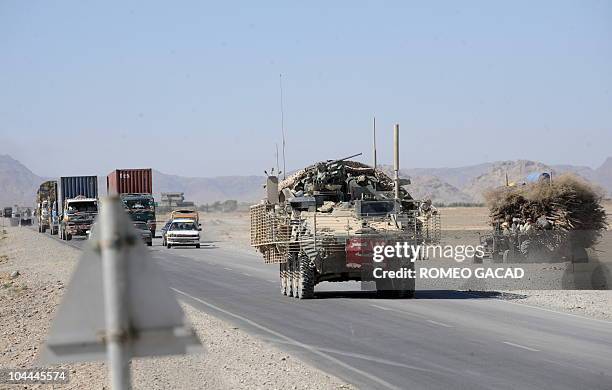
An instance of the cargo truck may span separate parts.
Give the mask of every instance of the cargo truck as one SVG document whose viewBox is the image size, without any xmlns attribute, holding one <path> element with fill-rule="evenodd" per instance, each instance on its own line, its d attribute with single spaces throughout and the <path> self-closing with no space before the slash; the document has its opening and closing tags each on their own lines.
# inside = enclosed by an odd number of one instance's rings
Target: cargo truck
<svg viewBox="0 0 612 390">
<path fill-rule="evenodd" d="M 126 210 L 134 222 L 145 222 L 151 232 L 152 237 L 155 237 L 156 225 L 155 203 L 152 193 L 152 169 L 117 169 L 107 175 L 107 191 L 108 195 L 119 195 L 123 203 Z"/>
<path fill-rule="evenodd" d="M 71 240 L 73 236 L 87 236 L 98 213 L 98 188 L 96 176 L 75 176 L 73 177 L 61 177 L 58 184 L 58 192 L 57 201 L 59 225 L 58 229 L 61 240 Z"/>
<path fill-rule="evenodd" d="M 37 192 L 36 207 L 36 214 L 38 222 L 38 231 L 41 233 L 45 233 L 49 229 L 50 234 L 53 235 L 57 234 L 59 225 L 57 209 L 57 181 L 52 180 L 50 181 L 46 181 L 41 184 Z"/>
</svg>

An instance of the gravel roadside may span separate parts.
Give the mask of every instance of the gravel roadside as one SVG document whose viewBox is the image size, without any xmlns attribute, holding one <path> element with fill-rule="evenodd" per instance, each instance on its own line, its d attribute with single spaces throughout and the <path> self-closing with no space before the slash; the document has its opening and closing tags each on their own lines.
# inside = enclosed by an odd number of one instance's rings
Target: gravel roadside
<svg viewBox="0 0 612 390">
<path fill-rule="evenodd" d="M 186 304 L 182 304 L 189 320 L 201 339 L 206 350 L 205 354 L 173 357 L 137 359 L 133 363 L 133 383 L 135 388 L 150 389 L 354 389 L 355 387 L 310 366 L 282 351 L 262 342 L 236 327 L 195 309 Z M 44 340 L 80 252 L 27 228 L 8 227 L 5 234 L 0 231 L 0 343 L 0 368 L 32 368 Z M 108 388 L 104 363 L 85 363 L 60 366 L 71 370 L 70 384 L 52 388 L 75 389 L 101 389 Z M 47 384 L 20 388 L 50 388 Z M 20 386 L 9 386 L 12 390 Z"/>
</svg>

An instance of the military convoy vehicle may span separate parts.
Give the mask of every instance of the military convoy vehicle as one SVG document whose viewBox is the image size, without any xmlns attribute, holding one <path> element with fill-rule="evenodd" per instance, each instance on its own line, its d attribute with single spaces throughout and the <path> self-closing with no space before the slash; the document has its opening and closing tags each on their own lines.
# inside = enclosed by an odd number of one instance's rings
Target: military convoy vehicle
<svg viewBox="0 0 612 390">
<path fill-rule="evenodd" d="M 440 237 L 440 216 L 430 208 L 426 211 L 422 206 L 423 202 L 412 198 L 402 186 L 408 182 L 399 180 L 399 157 L 396 157 L 396 176 L 394 181 L 382 171 L 359 162 L 346 159 L 321 162 L 299 171 L 279 183 L 278 177 L 273 175 L 268 176 L 266 185 L 267 197 L 258 204 L 250 207 L 250 244 L 262 254 L 265 263 L 279 264 L 281 294 L 302 299 L 313 297 L 315 285 L 320 282 L 365 281 L 375 281 L 377 291 L 382 295 L 412 297 L 415 288 L 414 279 L 373 278 L 374 267 L 382 267 L 387 270 L 414 269 L 414 258 L 387 258 L 382 262 L 373 262 L 373 249 L 375 245 L 394 245 L 398 243 L 419 244 L 438 241 Z"/>
</svg>

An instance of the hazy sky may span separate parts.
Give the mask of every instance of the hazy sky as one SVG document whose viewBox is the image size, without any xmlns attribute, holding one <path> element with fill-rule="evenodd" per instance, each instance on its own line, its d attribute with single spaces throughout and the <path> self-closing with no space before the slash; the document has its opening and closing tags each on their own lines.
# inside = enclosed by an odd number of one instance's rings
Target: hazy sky
<svg viewBox="0 0 612 390">
<path fill-rule="evenodd" d="M 172 2 L 127 2 L 37 1 L 0 1 L 0 154 L 9 153 L 40 175 L 103 173 L 121 167 L 153 167 L 168 173 L 197 176 L 260 174 L 275 163 L 275 143 L 280 143 L 279 73 L 283 76 L 288 168 L 295 169 L 314 161 L 364 152 L 363 160 L 370 161 L 372 116 L 376 113 L 379 135 L 379 160 L 391 162 L 391 131 L 394 121 L 402 124 L 402 167 L 457 166 L 496 160 L 525 158 L 548 162 L 597 166 L 612 153 L 612 1 L 384 1 Z"/>
</svg>

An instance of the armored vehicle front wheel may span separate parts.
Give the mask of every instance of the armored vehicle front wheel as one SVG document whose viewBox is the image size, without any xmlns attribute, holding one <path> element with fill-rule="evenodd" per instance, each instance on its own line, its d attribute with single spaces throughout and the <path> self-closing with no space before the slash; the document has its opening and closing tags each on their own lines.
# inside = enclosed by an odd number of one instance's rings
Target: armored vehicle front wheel
<svg viewBox="0 0 612 390">
<path fill-rule="evenodd" d="M 298 284 L 297 297 L 300 299 L 309 299 L 314 297 L 315 277 L 315 273 L 314 266 L 311 261 L 309 257 L 305 254 L 301 254 L 298 258 Z"/>
<path fill-rule="evenodd" d="M 288 278 L 287 274 L 288 274 L 287 268 L 288 262 L 287 262 L 279 264 L 280 268 L 279 274 L 280 276 L 280 284 L 281 294 L 285 296 L 289 294 L 289 285 Z"/>
<path fill-rule="evenodd" d="M 287 261 L 286 266 L 286 270 L 287 292 L 287 296 L 292 297 L 294 296 L 295 288 L 296 288 L 295 283 L 295 278 L 294 269 L 296 261 L 295 262 L 296 256 L 294 255 L 290 255 Z"/>
</svg>

